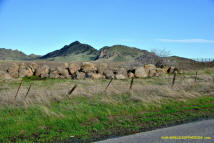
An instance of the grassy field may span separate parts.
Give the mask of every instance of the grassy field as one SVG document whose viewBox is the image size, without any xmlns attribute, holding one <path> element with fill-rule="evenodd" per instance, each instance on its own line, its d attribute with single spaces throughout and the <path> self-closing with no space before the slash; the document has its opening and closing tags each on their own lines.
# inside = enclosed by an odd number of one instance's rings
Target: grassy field
<svg viewBox="0 0 214 143">
<path fill-rule="evenodd" d="M 130 80 L 113 80 L 107 91 L 104 90 L 110 80 L 79 80 L 57 79 L 35 80 L 24 78 L 22 86 L 16 100 L 15 97 L 20 81 L 21 80 L 0 80 L 0 142 L 54 142 L 67 140 L 81 142 L 89 142 L 101 139 L 135 133 L 173 125 L 200 119 L 209 118 L 214 117 L 214 85 L 213 78 L 214 69 L 212 68 L 198 71 L 198 77 L 195 83 L 195 71 L 189 71 L 177 76 L 174 87 L 171 86 L 172 79 L 172 75 L 165 75 L 161 77 L 142 79 L 134 79 L 133 90 L 129 90 Z M 76 84 L 78 85 L 77 89 L 73 92 L 71 96 L 67 96 L 68 91 Z M 26 98 L 25 97 L 30 84 L 32 84 L 31 90 Z"/>
</svg>

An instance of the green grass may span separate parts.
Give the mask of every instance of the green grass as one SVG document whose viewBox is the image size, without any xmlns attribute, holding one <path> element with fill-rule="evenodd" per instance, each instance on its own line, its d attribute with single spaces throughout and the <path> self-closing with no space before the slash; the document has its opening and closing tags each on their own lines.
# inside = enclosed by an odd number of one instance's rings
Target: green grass
<svg viewBox="0 0 214 143">
<path fill-rule="evenodd" d="M 206 68 L 195 70 L 190 70 L 183 73 L 185 75 L 190 75 L 195 76 L 195 75 L 197 71 L 198 75 L 204 75 L 202 74 L 209 75 L 213 75 L 213 72 L 214 68 L 213 67 L 211 68 Z"/>
<path fill-rule="evenodd" d="M 29 83 L 31 83 L 35 86 L 50 87 L 51 87 L 56 84 L 59 83 L 68 83 L 72 84 L 75 83 L 75 80 L 62 79 L 46 78 L 43 79 L 37 76 L 33 76 L 29 77 L 24 77 L 22 78 L 23 82 L 23 85 L 27 85 L 28 87 Z M 7 84 L 10 86 L 15 83 L 14 82 L 14 81 L 11 82 Z M 20 80 L 19 82 L 16 82 L 15 86 L 16 84 L 16 86 L 20 84 Z M 1 81 L 0 83 L 1 85 Z"/>
<path fill-rule="evenodd" d="M 90 54 L 86 52 L 84 53 L 75 54 L 71 54 L 68 56 L 60 56 L 52 58 L 48 58 L 47 60 L 52 61 L 59 61 L 63 62 L 78 61 L 84 62 L 89 61 L 93 61 L 96 57 L 98 55 L 94 54 Z"/>
<path fill-rule="evenodd" d="M 29 107 L 10 107 L 8 106 L 0 109 L 0 142 L 43 142 L 61 140 L 65 140 L 73 136 L 72 140 L 81 141 L 91 141 L 97 137 L 106 137 L 112 135 L 124 135 L 153 129 L 186 122 L 202 118 L 212 117 L 214 114 L 214 96 L 206 96 L 189 99 L 185 101 L 175 101 L 165 100 L 159 105 L 152 104 L 143 106 L 143 104 L 132 100 L 129 94 L 120 95 L 122 99 L 122 103 L 118 104 L 106 103 L 102 102 L 102 95 L 96 95 L 92 97 L 76 96 L 60 102 L 58 101 L 54 101 L 49 105 L 36 105 Z M 119 96 L 115 96 L 116 99 Z"/>
<path fill-rule="evenodd" d="M 29 77 L 23 77 L 22 80 L 28 82 L 28 81 L 37 80 L 42 80 L 41 77 L 37 76 L 31 76 Z"/>
<path fill-rule="evenodd" d="M 137 57 L 138 57 L 144 54 L 144 51 L 126 46 L 120 45 L 116 45 L 109 47 L 105 47 L 101 50 L 104 50 L 106 55 L 110 58 L 107 59 L 115 62 L 134 61 Z M 99 58 L 99 60 L 106 60 L 106 58 Z"/>
</svg>

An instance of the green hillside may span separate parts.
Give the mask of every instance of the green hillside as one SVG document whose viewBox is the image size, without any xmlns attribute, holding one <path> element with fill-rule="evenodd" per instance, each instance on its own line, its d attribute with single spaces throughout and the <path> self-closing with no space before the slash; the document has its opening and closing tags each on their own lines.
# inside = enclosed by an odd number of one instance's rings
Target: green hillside
<svg viewBox="0 0 214 143">
<path fill-rule="evenodd" d="M 54 51 L 47 54 L 41 57 L 40 59 L 44 60 L 59 61 L 88 61 L 95 60 L 98 55 L 98 51 L 89 45 L 80 43 L 79 41 L 75 41 L 69 45 L 65 45 L 64 47 L 59 50 Z"/>
<path fill-rule="evenodd" d="M 121 45 L 113 45 L 115 46 L 107 47 L 107 46 L 102 48 L 101 50 L 100 48 L 100 53 L 98 57 L 98 60 L 103 60 L 118 61 L 118 62 L 123 61 L 133 61 L 138 57 L 144 54 L 145 52 L 146 51 L 135 48 Z"/>
<path fill-rule="evenodd" d="M 4 48 L 0 48 L 0 60 L 33 60 L 39 57 L 39 56 L 33 54 L 29 55 L 29 56 L 22 52 L 17 50 L 6 49 Z"/>
</svg>

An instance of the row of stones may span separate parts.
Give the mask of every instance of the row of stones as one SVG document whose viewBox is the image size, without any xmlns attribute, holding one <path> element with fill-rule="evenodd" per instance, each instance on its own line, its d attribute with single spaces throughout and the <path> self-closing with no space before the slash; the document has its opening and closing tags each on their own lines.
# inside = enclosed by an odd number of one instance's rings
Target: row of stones
<svg viewBox="0 0 214 143">
<path fill-rule="evenodd" d="M 109 64 L 105 63 L 100 64 L 96 64 L 88 62 L 85 62 L 80 64 L 74 63 L 64 63 L 63 65 L 55 67 L 50 67 L 47 65 L 39 65 L 35 63 L 28 64 L 28 65 L 24 63 L 18 64 L 13 64 L 5 71 L 0 71 L 0 78 L 8 79 L 13 78 L 20 78 L 25 77 L 38 76 L 42 78 L 62 78 L 83 79 L 87 78 L 96 79 L 109 79 L 113 78 L 118 79 L 123 79 L 135 77 L 138 78 L 144 78 L 150 76 L 150 77 L 155 76 L 159 76 L 163 74 L 170 73 L 172 73 L 177 69 L 173 67 L 168 67 L 158 68 L 151 64 L 140 67 L 130 68 L 131 69 L 123 68 L 111 68 Z"/>
</svg>

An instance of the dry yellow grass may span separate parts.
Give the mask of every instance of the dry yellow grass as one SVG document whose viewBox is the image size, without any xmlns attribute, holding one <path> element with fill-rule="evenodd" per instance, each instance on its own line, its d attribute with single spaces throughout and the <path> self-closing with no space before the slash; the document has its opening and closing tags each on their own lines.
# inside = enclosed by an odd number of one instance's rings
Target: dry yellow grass
<svg viewBox="0 0 214 143">
<path fill-rule="evenodd" d="M 194 76 L 195 71 L 188 72 L 177 76 L 174 88 L 171 87 L 172 75 L 166 75 L 159 77 L 150 78 L 144 79 L 134 79 L 133 91 L 129 91 L 131 79 L 127 80 L 113 80 L 113 81 L 106 92 L 105 89 L 109 81 L 110 80 L 78 80 L 52 79 L 32 81 L 24 81 L 18 96 L 16 100 L 14 99 L 20 80 L 11 80 L 7 81 L 3 80 L 0 81 L 0 106 L 10 105 L 23 106 L 28 106 L 34 104 L 49 104 L 53 100 L 60 101 L 65 99 L 68 92 L 76 83 L 78 85 L 77 89 L 73 92 L 71 96 L 86 96 L 90 98 L 90 96 L 101 96 L 102 103 L 106 103 L 119 104 L 122 99 L 121 95 L 126 94 L 131 95 L 131 100 L 144 104 L 149 103 L 160 103 L 163 99 L 176 100 L 174 99 L 185 100 L 186 98 L 190 98 L 199 96 L 203 96 L 207 94 L 214 94 L 214 87 L 212 71 L 214 71 L 214 68 L 199 71 L 198 79 L 195 83 Z M 32 83 L 32 87 L 26 99 L 25 98 L 30 83 Z"/>
</svg>

